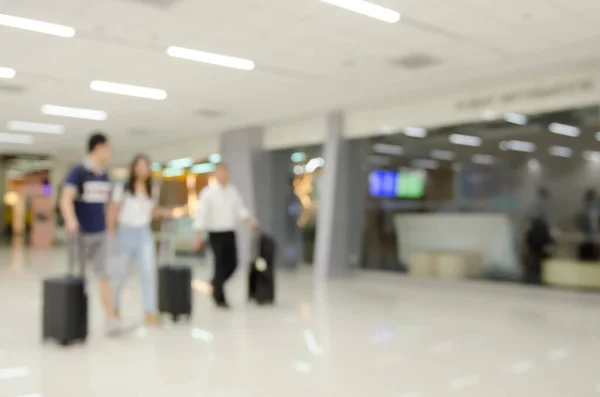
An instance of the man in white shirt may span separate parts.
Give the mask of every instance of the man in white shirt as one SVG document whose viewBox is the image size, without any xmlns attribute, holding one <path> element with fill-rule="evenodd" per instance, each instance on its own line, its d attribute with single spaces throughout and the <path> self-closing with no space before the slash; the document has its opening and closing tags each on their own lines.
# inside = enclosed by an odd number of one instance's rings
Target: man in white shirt
<svg viewBox="0 0 600 397">
<path fill-rule="evenodd" d="M 237 266 L 237 248 L 235 231 L 240 221 L 244 221 L 252 228 L 256 228 L 259 224 L 250 214 L 245 206 L 237 189 L 229 183 L 229 169 L 224 163 L 216 166 L 215 175 L 216 183 L 203 189 L 199 195 L 198 208 L 194 227 L 197 232 L 195 244 L 195 248 L 199 251 L 205 244 L 205 234 L 208 234 L 208 242 L 213 252 L 215 265 L 213 281 L 213 296 L 218 308 L 229 308 L 224 291 L 224 284 L 233 274 Z"/>
</svg>

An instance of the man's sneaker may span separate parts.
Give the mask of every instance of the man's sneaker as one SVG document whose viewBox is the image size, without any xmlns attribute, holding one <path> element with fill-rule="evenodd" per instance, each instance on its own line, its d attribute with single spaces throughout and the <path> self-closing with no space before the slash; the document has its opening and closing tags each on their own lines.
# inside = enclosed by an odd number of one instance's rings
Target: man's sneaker
<svg viewBox="0 0 600 397">
<path fill-rule="evenodd" d="M 114 319 L 109 319 L 107 324 L 106 333 L 109 336 L 115 336 L 119 334 L 121 332 L 122 328 L 121 321 L 117 318 L 112 318 Z"/>
</svg>

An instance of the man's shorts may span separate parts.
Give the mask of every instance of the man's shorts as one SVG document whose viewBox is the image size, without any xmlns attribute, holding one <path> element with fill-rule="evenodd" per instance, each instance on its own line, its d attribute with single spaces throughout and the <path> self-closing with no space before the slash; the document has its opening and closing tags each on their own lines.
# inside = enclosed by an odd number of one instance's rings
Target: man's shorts
<svg viewBox="0 0 600 397">
<path fill-rule="evenodd" d="M 98 233 L 80 233 L 77 238 L 77 259 L 81 272 L 85 275 L 85 270 L 88 263 L 92 266 L 95 276 L 100 278 L 104 278 L 108 276 L 107 270 L 108 254 L 108 234 L 105 232 L 100 232 Z"/>
</svg>

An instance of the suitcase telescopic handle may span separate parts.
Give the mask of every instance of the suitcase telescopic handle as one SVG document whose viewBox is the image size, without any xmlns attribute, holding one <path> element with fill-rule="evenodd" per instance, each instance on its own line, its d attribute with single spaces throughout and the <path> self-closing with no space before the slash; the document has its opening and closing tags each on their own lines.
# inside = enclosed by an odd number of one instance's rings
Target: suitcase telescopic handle
<svg viewBox="0 0 600 397">
<path fill-rule="evenodd" d="M 79 262 L 79 268 L 80 276 L 83 277 L 83 262 L 81 259 L 81 234 L 73 234 L 68 236 L 67 242 L 68 260 L 68 276 L 74 276 L 75 267 L 77 262 Z"/>
</svg>

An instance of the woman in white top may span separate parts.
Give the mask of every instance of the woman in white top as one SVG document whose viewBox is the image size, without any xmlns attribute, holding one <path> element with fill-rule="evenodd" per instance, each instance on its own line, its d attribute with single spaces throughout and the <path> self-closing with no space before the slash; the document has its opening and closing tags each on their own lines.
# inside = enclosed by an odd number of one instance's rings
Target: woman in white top
<svg viewBox="0 0 600 397">
<path fill-rule="evenodd" d="M 138 154 L 131 163 L 128 183 L 116 185 L 113 194 L 111 212 L 111 229 L 117 228 L 118 248 L 118 261 L 113 276 L 113 282 L 115 309 L 119 312 L 120 295 L 130 270 L 131 263 L 135 261 L 138 267 L 141 281 L 142 296 L 146 322 L 151 325 L 158 324 L 155 254 L 155 245 L 150 225 L 154 217 L 169 216 L 169 210 L 157 208 L 158 189 L 154 189 L 151 177 L 151 162 L 145 154 Z"/>
</svg>

